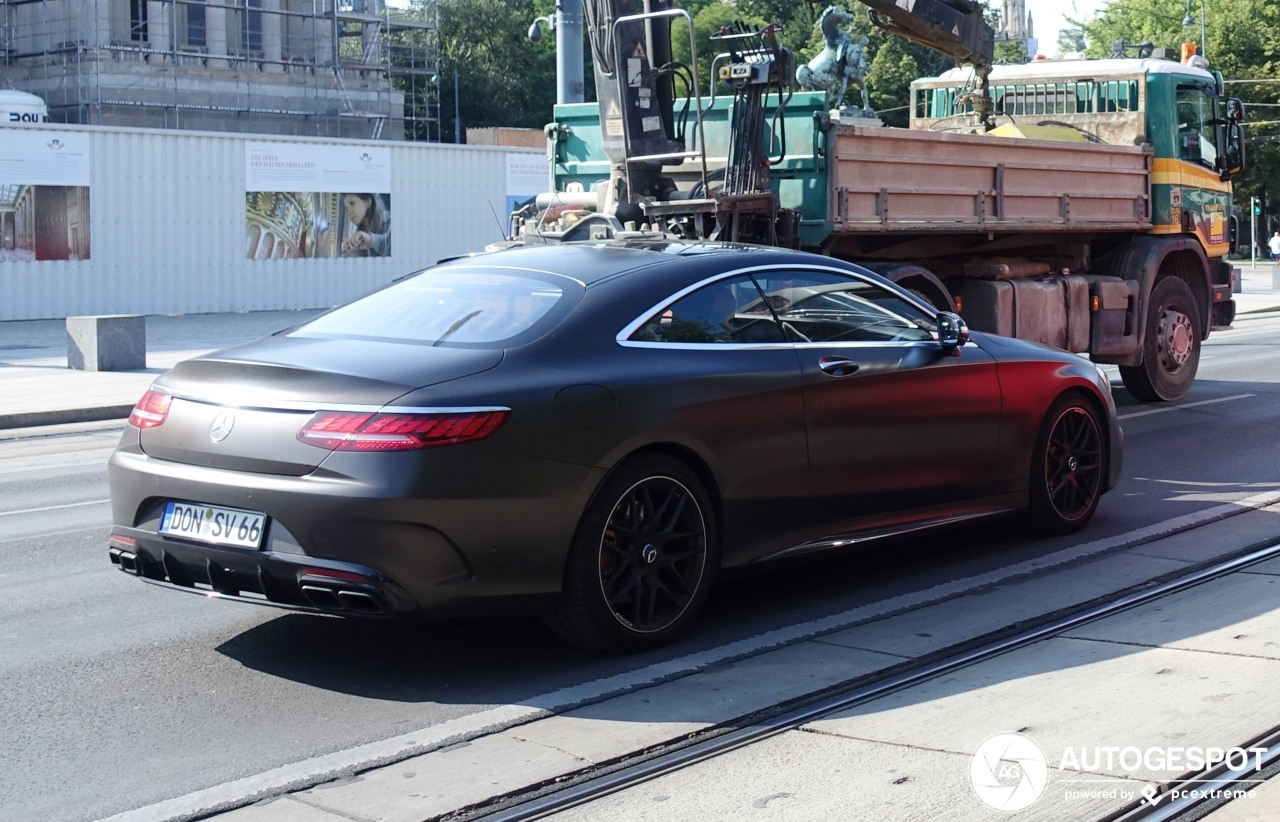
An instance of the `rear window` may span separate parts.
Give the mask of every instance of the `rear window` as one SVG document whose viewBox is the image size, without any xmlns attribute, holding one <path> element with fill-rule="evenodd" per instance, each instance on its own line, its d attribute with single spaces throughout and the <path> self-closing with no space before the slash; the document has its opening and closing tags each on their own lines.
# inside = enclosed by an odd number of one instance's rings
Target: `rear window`
<svg viewBox="0 0 1280 822">
<path fill-rule="evenodd" d="M 486 268 L 429 270 L 400 281 L 314 319 L 291 332 L 295 337 L 345 337 L 410 342 L 432 345 L 491 345 L 508 343 L 520 337 L 540 334 L 560 319 L 581 290 L 575 282 L 529 272 Z"/>
</svg>

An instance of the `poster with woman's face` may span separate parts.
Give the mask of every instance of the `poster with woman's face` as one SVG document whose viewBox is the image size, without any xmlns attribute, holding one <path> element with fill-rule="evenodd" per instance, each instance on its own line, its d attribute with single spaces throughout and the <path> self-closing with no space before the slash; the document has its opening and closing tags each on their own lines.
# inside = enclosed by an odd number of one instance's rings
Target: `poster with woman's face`
<svg viewBox="0 0 1280 822">
<path fill-rule="evenodd" d="M 341 199 L 341 206 L 344 219 L 340 251 L 341 256 L 390 256 L 390 195 L 374 193 L 344 193 Z"/>
<path fill-rule="evenodd" d="M 383 148 L 299 145 L 295 144 L 251 143 L 246 146 L 246 258 L 251 259 L 325 258 L 340 257 L 387 257 L 391 255 L 390 149 Z"/>
</svg>

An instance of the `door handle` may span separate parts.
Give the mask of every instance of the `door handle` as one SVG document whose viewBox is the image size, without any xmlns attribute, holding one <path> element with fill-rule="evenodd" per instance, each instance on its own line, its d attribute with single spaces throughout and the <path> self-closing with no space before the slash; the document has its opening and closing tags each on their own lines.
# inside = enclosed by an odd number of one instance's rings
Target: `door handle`
<svg viewBox="0 0 1280 822">
<path fill-rule="evenodd" d="M 833 356 L 826 356 L 820 358 L 818 363 L 821 370 L 827 374 L 838 377 L 849 376 L 855 373 L 859 370 L 859 365 L 855 362 L 845 357 Z"/>
</svg>

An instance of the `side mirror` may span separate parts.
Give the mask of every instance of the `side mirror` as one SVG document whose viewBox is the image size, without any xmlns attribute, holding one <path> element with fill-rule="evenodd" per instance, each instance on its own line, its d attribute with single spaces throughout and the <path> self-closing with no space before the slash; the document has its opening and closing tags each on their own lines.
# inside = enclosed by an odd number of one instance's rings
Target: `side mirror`
<svg viewBox="0 0 1280 822">
<path fill-rule="evenodd" d="M 958 349 L 967 343 L 970 337 L 970 332 L 965 322 L 959 315 L 952 312 L 940 312 L 937 316 L 939 343 L 944 350 L 959 354 Z"/>
<path fill-rule="evenodd" d="M 1232 121 L 1238 123 L 1243 122 L 1245 113 L 1243 102 L 1237 98 L 1228 98 L 1227 103 L 1227 118 Z"/>
<path fill-rule="evenodd" d="M 1226 142 L 1223 153 L 1217 159 L 1221 180 L 1226 181 L 1245 170 L 1245 145 L 1242 126 L 1233 121 L 1226 124 Z"/>
</svg>

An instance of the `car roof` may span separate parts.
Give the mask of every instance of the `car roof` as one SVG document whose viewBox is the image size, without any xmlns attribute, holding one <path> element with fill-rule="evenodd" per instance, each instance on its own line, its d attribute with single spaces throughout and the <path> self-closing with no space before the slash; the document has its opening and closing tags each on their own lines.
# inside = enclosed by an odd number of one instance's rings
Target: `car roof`
<svg viewBox="0 0 1280 822">
<path fill-rule="evenodd" d="M 710 257 L 742 256 L 747 254 L 792 255 L 811 256 L 785 249 L 736 243 L 704 241 L 687 241 L 657 238 L 631 238 L 623 239 L 516 246 L 489 253 L 451 260 L 447 265 L 476 265 L 524 268 L 572 277 L 587 286 L 618 275 L 678 260 L 706 259 Z"/>
</svg>

